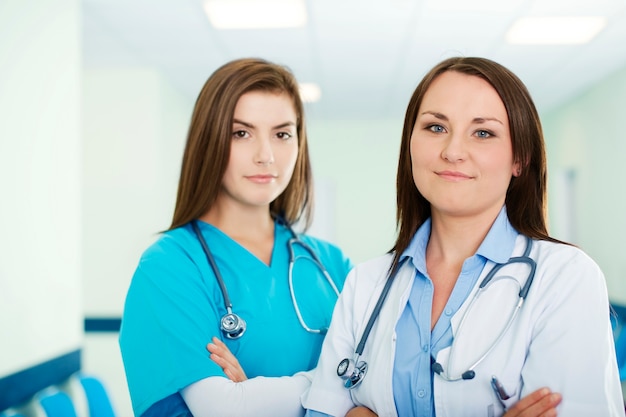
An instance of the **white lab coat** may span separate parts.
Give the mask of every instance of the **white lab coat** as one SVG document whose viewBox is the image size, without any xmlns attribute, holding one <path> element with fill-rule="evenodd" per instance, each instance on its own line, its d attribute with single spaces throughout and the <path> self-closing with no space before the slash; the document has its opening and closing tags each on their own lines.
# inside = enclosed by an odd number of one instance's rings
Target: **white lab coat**
<svg viewBox="0 0 626 417">
<path fill-rule="evenodd" d="M 530 256 L 537 262 L 536 274 L 527 299 L 505 336 L 476 368 L 474 379 L 450 382 L 434 375 L 434 400 L 437 417 L 498 416 L 504 412 L 490 385 L 492 374 L 499 378 L 508 394 L 516 393 L 507 403 L 507 407 L 538 388 L 546 386 L 562 394 L 563 399 L 557 410 L 559 417 L 624 417 L 624 408 L 609 317 L 609 304 L 604 277 L 596 263 L 578 248 L 545 241 L 534 241 Z M 343 380 L 336 375 L 337 364 L 344 358 L 354 358 L 355 349 L 385 283 L 392 256 L 388 254 L 356 266 L 349 275 L 335 309 L 330 329 L 326 337 L 312 386 L 303 396 L 303 407 L 342 417 L 355 405 L 365 405 L 382 417 L 397 417 L 391 384 L 396 346 L 395 326 L 406 305 L 415 275 L 415 269 L 407 264 L 400 269 L 379 317 L 367 341 L 362 357 L 369 365 L 367 373 L 361 384 L 351 391 L 343 388 Z M 512 280 L 505 280 L 482 293 L 480 297 L 490 297 L 475 304 L 462 327 L 463 336 L 459 336 L 459 323 L 482 279 L 494 265 L 489 261 L 472 292 L 452 319 L 453 334 L 464 344 L 455 347 L 454 363 L 448 363 L 451 347 L 441 350 L 436 359 L 450 375 L 457 375 L 463 372 L 489 348 L 506 324 L 506 312 L 511 311 L 518 288 Z M 521 264 L 513 264 L 502 269 L 497 276 L 506 275 L 514 277 L 523 287 L 529 268 Z M 516 241 L 514 256 L 522 255 L 527 241 L 521 234 Z"/>
</svg>

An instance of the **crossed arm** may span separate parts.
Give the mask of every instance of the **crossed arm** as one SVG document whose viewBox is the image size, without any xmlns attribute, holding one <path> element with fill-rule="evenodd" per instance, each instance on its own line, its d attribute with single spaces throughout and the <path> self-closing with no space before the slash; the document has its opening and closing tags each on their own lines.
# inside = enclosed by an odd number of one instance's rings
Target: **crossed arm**
<svg viewBox="0 0 626 417">
<path fill-rule="evenodd" d="M 556 407 L 561 401 L 560 394 L 551 392 L 548 388 L 541 388 L 524 397 L 505 413 L 503 417 L 553 417 L 557 416 Z M 347 413 L 345 417 L 377 417 L 376 413 L 365 407 L 360 406 L 352 409 Z"/>
<path fill-rule="evenodd" d="M 553 417 L 557 416 L 556 407 L 561 401 L 561 394 L 550 392 L 550 389 L 544 387 L 533 392 L 523 398 L 505 413 L 503 417 Z M 248 379 L 236 358 L 230 351 L 222 341 L 214 337 L 211 343 L 207 344 L 207 349 L 210 353 L 210 358 L 221 367 L 229 379 L 234 382 L 242 382 Z M 350 410 L 345 417 L 377 417 L 376 413 L 365 407 L 359 406 Z"/>
<path fill-rule="evenodd" d="M 227 376 L 212 376 L 197 381 L 183 388 L 180 393 L 193 415 L 197 417 L 209 417 L 217 415 L 233 415 L 244 417 L 302 416 L 304 411 L 299 397 L 310 387 L 312 377 L 311 372 L 298 372 L 292 376 L 274 377 L 268 377 L 260 376 L 252 378 L 248 378 L 237 360 L 222 342 L 214 338 L 207 348 L 213 361 L 223 369 Z"/>
</svg>

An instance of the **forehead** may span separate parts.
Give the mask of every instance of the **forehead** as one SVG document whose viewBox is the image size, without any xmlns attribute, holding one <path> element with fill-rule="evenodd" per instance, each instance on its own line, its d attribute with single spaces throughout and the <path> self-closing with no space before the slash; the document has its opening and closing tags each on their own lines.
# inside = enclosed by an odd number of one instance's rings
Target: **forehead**
<svg viewBox="0 0 626 417">
<path fill-rule="evenodd" d="M 454 71 L 446 71 L 435 78 L 427 89 L 420 105 L 420 111 L 435 111 L 446 113 L 446 111 L 467 113 L 474 117 L 498 116 L 502 118 L 506 116 L 506 109 L 501 98 L 493 86 L 483 78 Z"/>
<path fill-rule="evenodd" d="M 295 106 L 292 98 L 286 91 L 276 91 L 254 90 L 253 91 L 249 91 L 241 95 L 237 101 L 235 108 L 235 113 L 238 110 L 245 110 L 260 106 L 287 107 L 295 113 Z"/>
</svg>

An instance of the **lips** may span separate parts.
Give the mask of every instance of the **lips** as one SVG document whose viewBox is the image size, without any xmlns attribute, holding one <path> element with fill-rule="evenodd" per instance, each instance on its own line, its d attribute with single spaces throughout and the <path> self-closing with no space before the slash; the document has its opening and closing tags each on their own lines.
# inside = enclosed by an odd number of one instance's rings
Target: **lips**
<svg viewBox="0 0 626 417">
<path fill-rule="evenodd" d="M 451 181 L 461 181 L 471 179 L 472 177 L 468 175 L 461 172 L 453 171 L 441 171 L 436 173 L 440 178 L 445 179 Z"/>
<path fill-rule="evenodd" d="M 277 177 L 276 175 L 266 174 L 258 174 L 256 175 L 246 176 L 247 179 L 251 181 L 256 183 L 263 184 L 269 183 L 274 181 Z"/>
</svg>

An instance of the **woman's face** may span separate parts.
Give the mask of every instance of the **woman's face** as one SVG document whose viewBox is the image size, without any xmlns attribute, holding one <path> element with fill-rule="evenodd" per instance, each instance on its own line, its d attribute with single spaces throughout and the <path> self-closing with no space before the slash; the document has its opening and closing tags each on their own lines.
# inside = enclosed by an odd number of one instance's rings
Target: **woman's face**
<svg viewBox="0 0 626 417">
<path fill-rule="evenodd" d="M 513 158 L 508 116 L 504 104 L 495 90 L 489 83 L 479 77 L 462 74 L 454 71 L 446 71 L 434 80 L 424 95 L 411 136 L 410 147 L 414 182 L 421 194 L 430 202 L 433 215 L 438 213 L 455 216 L 472 216 L 483 213 L 495 216 L 504 204 L 507 189 L 512 175 L 517 175 L 518 165 Z"/>
<path fill-rule="evenodd" d="M 223 178 L 222 187 L 218 200 L 248 207 L 259 206 L 266 207 L 283 192 L 289 183 L 296 163 L 298 152 L 297 118 L 292 99 L 288 94 L 259 91 L 252 91 L 241 96 L 235 108 L 233 121 L 230 156 L 227 168 Z"/>
</svg>

